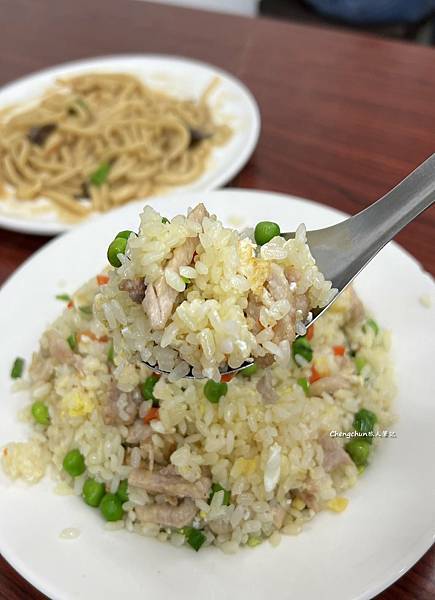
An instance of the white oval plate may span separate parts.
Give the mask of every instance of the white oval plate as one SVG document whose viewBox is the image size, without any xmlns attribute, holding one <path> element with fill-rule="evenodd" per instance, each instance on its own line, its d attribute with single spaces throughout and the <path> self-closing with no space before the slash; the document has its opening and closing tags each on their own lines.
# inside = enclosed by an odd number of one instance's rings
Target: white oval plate
<svg viewBox="0 0 435 600">
<path fill-rule="evenodd" d="M 53 84 L 57 78 L 92 72 L 125 72 L 136 76 L 152 87 L 182 98 L 198 98 L 216 76 L 220 82 L 210 96 L 210 105 L 217 118 L 232 126 L 235 132 L 226 145 L 213 149 L 208 168 L 200 178 L 188 185 L 173 187 L 161 195 L 167 195 L 176 193 L 213 190 L 225 185 L 242 169 L 255 149 L 260 131 L 260 113 L 255 98 L 240 80 L 214 66 L 185 58 L 160 55 L 122 55 L 90 59 L 58 65 L 22 78 L 0 89 L 0 109 L 10 104 L 24 103 L 39 97 Z M 75 227 L 60 220 L 54 211 L 31 214 L 32 202 L 0 200 L 0 227 L 33 234 L 53 235 Z M 95 219 L 101 216 L 94 213 L 87 220 Z M 37 200 L 38 204 L 44 205 L 47 201 Z"/>
<path fill-rule="evenodd" d="M 339 515 L 326 512 L 317 516 L 298 537 L 283 537 L 278 549 L 266 544 L 228 556 L 213 548 L 194 553 L 190 548 L 181 549 L 122 531 L 107 532 L 97 511 L 90 510 L 79 498 L 55 496 L 51 480 L 31 488 L 11 482 L 0 472 L 0 551 L 22 575 L 51 598 L 65 600 L 94 599 L 117 600 L 121 597 L 186 600 L 249 598 L 255 600 L 268 598 L 308 600 L 322 598 L 345 600 L 368 598 L 381 591 L 414 564 L 432 543 L 435 529 L 434 458 L 435 387 L 433 373 L 435 310 L 422 307 L 418 297 L 427 293 L 435 301 L 434 281 L 422 271 L 417 262 L 397 245 L 389 244 L 357 279 L 357 289 L 380 323 L 393 331 L 393 345 L 399 391 L 395 406 L 400 419 L 393 429 L 398 437 L 383 440 L 372 464 L 354 488 L 345 494 L 351 499 L 347 510 Z M 117 230 L 138 227 L 137 207 L 128 205 L 49 243 L 24 264 L 0 291 L 0 326 L 3 342 L 0 352 L 0 446 L 8 441 L 26 437 L 26 427 L 16 421 L 16 411 L 29 401 L 11 394 L 9 372 L 14 356 L 24 356 L 28 361 L 42 331 L 64 308 L 53 297 L 61 291 L 72 291 L 105 265 L 105 249 Z M 237 190 L 222 191 L 153 200 L 154 207 L 170 218 L 201 200 L 229 225 L 239 216 L 240 225 L 253 225 L 259 220 L 272 219 L 280 223 L 283 230 L 294 230 L 302 220 L 310 229 L 325 226 L 343 219 L 343 213 L 308 201 L 271 193 Z M 64 542 L 58 536 L 65 527 L 80 528 L 80 538 Z"/>
</svg>

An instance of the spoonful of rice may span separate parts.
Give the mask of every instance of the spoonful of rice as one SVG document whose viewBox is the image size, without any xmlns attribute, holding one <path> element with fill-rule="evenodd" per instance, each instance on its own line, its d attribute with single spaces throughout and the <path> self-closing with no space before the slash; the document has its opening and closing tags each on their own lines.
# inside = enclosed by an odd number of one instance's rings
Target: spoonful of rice
<svg viewBox="0 0 435 600">
<path fill-rule="evenodd" d="M 102 286 L 95 303 L 97 315 L 112 334 L 118 362 L 131 363 L 139 357 L 154 372 L 167 374 L 170 381 L 186 377 L 211 379 L 217 382 L 241 371 L 248 375 L 259 366 L 267 366 L 275 362 L 285 365 L 293 359 L 301 366 L 308 364 L 310 347 L 306 339 L 307 330 L 387 242 L 412 220 L 433 203 L 435 196 L 435 154 L 385 196 L 358 214 L 331 227 L 307 232 L 302 224 L 295 232 L 282 233 L 278 224 L 271 222 L 259 222 L 255 229 L 242 232 L 226 227 L 200 203 L 185 216 L 179 215 L 169 221 L 148 205 L 144 208 L 138 233 L 127 231 L 119 232 L 108 248 L 108 258 L 113 268 L 107 285 Z"/>
</svg>

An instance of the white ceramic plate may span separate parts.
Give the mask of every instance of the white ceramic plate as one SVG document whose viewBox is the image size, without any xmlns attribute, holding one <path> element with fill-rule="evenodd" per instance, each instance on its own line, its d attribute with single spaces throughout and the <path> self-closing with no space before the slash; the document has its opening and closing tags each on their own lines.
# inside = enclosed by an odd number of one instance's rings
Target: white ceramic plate
<svg viewBox="0 0 435 600">
<path fill-rule="evenodd" d="M 21 574 L 51 598 L 66 600 L 95 599 L 116 600 L 120 598 L 164 600 L 242 599 L 263 600 L 267 598 L 309 600 L 324 598 L 343 600 L 369 598 L 385 588 L 415 563 L 432 543 L 435 529 L 434 464 L 435 381 L 433 373 L 435 310 L 422 307 L 418 297 L 429 294 L 435 302 L 435 289 L 432 279 L 422 271 L 417 262 L 395 244 L 388 245 L 356 280 L 359 293 L 382 325 L 392 330 L 399 391 L 395 407 L 400 419 L 393 429 L 398 437 L 383 440 L 373 462 L 355 488 L 346 493 L 350 500 L 347 510 L 339 515 L 326 512 L 317 516 L 298 537 L 284 537 L 276 550 L 267 543 L 229 557 L 217 549 L 204 549 L 197 554 L 188 548 L 179 549 L 123 531 L 107 533 L 97 512 L 89 509 L 78 497 L 59 497 L 52 493 L 53 483 L 48 480 L 30 489 L 22 484 L 12 484 L 0 473 L 0 551 Z M 27 400 L 10 393 L 9 369 L 15 355 L 30 358 L 40 334 L 62 309 L 54 294 L 73 290 L 100 270 L 105 262 L 105 249 L 117 230 L 138 227 L 137 207 L 129 205 L 48 244 L 15 273 L 0 292 L 0 326 L 3 341 L 0 352 L 0 444 L 25 437 L 27 429 L 16 421 L 16 412 Z M 227 190 L 168 199 L 156 199 L 152 204 L 169 218 L 201 200 L 228 224 L 238 217 L 241 225 L 255 224 L 258 220 L 271 219 L 279 222 L 284 230 L 292 230 L 303 220 L 309 229 L 328 225 L 342 219 L 344 214 L 314 203 L 282 195 L 261 192 Z M 77 540 L 61 541 L 58 536 L 65 527 L 78 527 L 82 532 Z"/>
<path fill-rule="evenodd" d="M 182 98 L 198 98 L 214 78 L 218 77 L 220 83 L 211 94 L 209 99 L 212 110 L 217 119 L 232 126 L 234 133 L 227 144 L 213 150 L 208 168 L 199 179 L 185 186 L 172 187 L 164 195 L 182 192 L 203 191 L 217 189 L 231 180 L 242 168 L 250 157 L 256 146 L 260 130 L 260 113 L 255 99 L 243 83 L 229 74 L 211 65 L 184 58 L 160 55 L 122 55 L 97 58 L 63 64 L 27 76 L 0 89 L 0 108 L 17 103 L 24 103 L 39 97 L 54 84 L 56 78 L 91 72 L 125 72 L 136 76 L 154 88 Z M 50 235 L 59 233 L 74 227 L 59 220 L 55 211 L 35 213 L 35 203 L 29 202 L 17 201 L 12 198 L 9 202 L 0 201 L 0 227 L 35 234 Z M 47 206 L 46 200 L 38 200 L 38 205 Z M 88 218 L 99 218 L 95 215 Z"/>
</svg>

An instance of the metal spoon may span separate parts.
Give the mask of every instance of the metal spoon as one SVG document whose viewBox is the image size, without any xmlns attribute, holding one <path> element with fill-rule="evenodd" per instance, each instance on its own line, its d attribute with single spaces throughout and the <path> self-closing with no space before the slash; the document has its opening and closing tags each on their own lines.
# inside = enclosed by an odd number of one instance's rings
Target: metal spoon
<svg viewBox="0 0 435 600">
<path fill-rule="evenodd" d="M 335 225 L 322 229 L 307 232 L 307 242 L 319 269 L 339 292 L 329 304 L 315 312 L 312 319 L 304 324 L 307 329 L 325 312 L 356 276 L 389 241 L 411 221 L 432 205 L 435 199 L 435 154 L 433 154 L 387 194 L 359 213 Z M 235 374 L 251 364 L 247 362 L 237 368 L 225 370 L 225 374 Z M 294 231 L 280 234 L 285 240 L 294 238 Z M 147 363 L 146 363 L 154 372 L 168 374 Z M 195 378 L 190 373 L 185 378 Z"/>
</svg>

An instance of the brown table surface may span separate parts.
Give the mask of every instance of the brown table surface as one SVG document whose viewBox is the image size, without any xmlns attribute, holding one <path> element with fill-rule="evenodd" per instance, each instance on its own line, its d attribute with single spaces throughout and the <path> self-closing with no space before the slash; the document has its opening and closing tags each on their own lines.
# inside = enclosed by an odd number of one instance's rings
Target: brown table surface
<svg viewBox="0 0 435 600">
<path fill-rule="evenodd" d="M 383 194 L 435 150 L 435 53 L 433 49 L 325 29 L 311 28 L 265 19 L 251 19 L 183 9 L 128 0 L 0 0 L 0 85 L 36 70 L 69 60 L 119 53 L 162 53 L 182 55 L 206 61 L 229 71 L 246 83 L 257 98 L 262 113 L 262 132 L 258 147 L 249 163 L 230 185 L 239 187 L 256 188 L 291 193 L 333 206 L 350 213 L 357 212 Z M 435 598 L 435 552 L 433 547 L 409 572 L 378 597 L 384 600 L 426 599 Z M 435 274 L 435 206 L 405 229 L 396 239 L 419 260 L 427 271 Z M 48 238 L 18 234 L 0 229 L 0 284 L 31 254 Z M 0 558 L 0 599 L 44 598 Z"/>
</svg>

